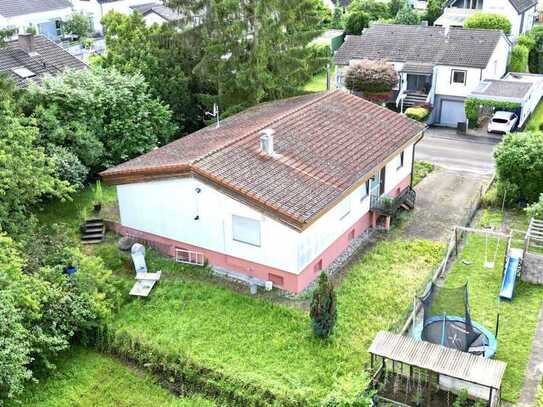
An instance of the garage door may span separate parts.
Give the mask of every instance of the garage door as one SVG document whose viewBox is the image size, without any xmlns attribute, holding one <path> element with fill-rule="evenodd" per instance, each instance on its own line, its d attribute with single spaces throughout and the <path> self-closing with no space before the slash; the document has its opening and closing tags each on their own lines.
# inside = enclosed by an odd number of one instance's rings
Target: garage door
<svg viewBox="0 0 543 407">
<path fill-rule="evenodd" d="M 457 123 L 466 121 L 464 106 L 464 101 L 459 101 L 443 100 L 441 106 L 441 111 L 440 124 L 447 126 L 453 127 L 457 127 Z"/>
</svg>

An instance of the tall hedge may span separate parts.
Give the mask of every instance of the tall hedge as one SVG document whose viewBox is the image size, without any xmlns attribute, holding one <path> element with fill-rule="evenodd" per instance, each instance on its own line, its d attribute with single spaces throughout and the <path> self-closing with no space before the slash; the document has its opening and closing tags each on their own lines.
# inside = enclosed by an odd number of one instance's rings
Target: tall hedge
<svg viewBox="0 0 543 407">
<path fill-rule="evenodd" d="M 515 111 L 521 107 L 519 103 L 503 101 L 481 99 L 472 97 L 465 100 L 465 114 L 471 128 L 476 127 L 478 123 L 480 111 L 480 106 L 492 107 L 495 110 Z"/>
<path fill-rule="evenodd" d="M 511 58 L 510 62 L 509 71 L 516 72 L 529 72 L 528 61 L 529 63 L 529 49 L 525 46 L 517 44 L 512 48 L 511 53 Z"/>
<path fill-rule="evenodd" d="M 510 34 L 512 26 L 508 18 L 499 14 L 489 13 L 484 13 L 478 12 L 469 17 L 465 22 L 464 25 L 465 28 L 474 29 L 495 29 L 504 31 L 505 34 Z"/>
</svg>

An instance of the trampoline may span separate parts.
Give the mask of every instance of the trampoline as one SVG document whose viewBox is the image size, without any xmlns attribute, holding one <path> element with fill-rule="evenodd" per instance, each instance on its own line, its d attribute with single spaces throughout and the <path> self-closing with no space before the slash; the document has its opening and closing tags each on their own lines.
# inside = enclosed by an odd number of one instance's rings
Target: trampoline
<svg viewBox="0 0 543 407">
<path fill-rule="evenodd" d="M 452 316 L 435 316 L 415 327 L 413 333 L 413 337 L 417 340 L 422 340 L 452 348 L 462 350 L 466 349 L 465 337 L 469 331 L 464 318 Z M 476 338 L 467 347 L 467 352 L 489 358 L 495 355 L 497 348 L 497 339 L 491 332 L 481 325 L 471 320 L 471 330 Z"/>
<path fill-rule="evenodd" d="M 423 296 L 418 298 L 422 304 L 423 317 L 421 322 L 415 325 L 413 331 L 413 337 L 418 340 L 422 340 L 477 355 L 489 358 L 495 355 L 497 347 L 497 341 L 495 336 L 483 326 L 471 320 L 469 304 L 469 297 L 467 284 L 456 288 L 445 288 L 431 282 Z"/>
</svg>

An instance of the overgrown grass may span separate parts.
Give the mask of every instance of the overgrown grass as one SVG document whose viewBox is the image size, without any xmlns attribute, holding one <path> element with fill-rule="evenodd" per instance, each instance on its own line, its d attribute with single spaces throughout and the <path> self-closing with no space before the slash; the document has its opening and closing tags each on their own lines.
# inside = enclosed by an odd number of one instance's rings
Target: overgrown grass
<svg viewBox="0 0 543 407">
<path fill-rule="evenodd" d="M 120 311 L 113 328 L 125 331 L 145 342 L 154 344 L 163 350 L 188 356 L 199 363 L 233 376 L 250 381 L 278 393 L 292 394 L 312 400 L 323 399 L 332 394 L 348 397 L 361 391 L 364 387 L 366 378 L 362 369 L 368 358 L 367 349 L 375 334 L 381 329 L 392 329 L 400 325 L 406 315 L 414 293 L 421 288 L 442 255 L 442 247 L 436 243 L 424 241 L 383 241 L 349 271 L 338 290 L 338 323 L 336 332 L 329 341 L 320 341 L 311 334 L 307 312 L 297 308 L 292 308 L 225 289 L 223 285 L 203 279 L 185 278 L 183 274 L 187 268 L 152 255 L 149 262 L 151 269 L 161 269 L 167 277 L 154 291 L 146 302 L 132 301 Z"/>
<path fill-rule="evenodd" d="M 494 255 L 497 244 L 496 238 L 485 239 L 484 235 L 469 234 L 465 245 L 446 280 L 446 285 L 453 287 L 460 286 L 467 281 L 469 285 L 471 312 L 473 320 L 479 322 L 493 332 L 496 324 L 496 315 L 500 313 L 497 359 L 505 361 L 508 365 L 503 383 L 502 397 L 506 400 L 513 402 L 518 398 L 522 385 L 530 353 L 539 313 L 543 300 L 543 287 L 527 284 L 517 279 L 514 295 L 512 302 L 499 301 L 498 296 L 501 285 L 504 256 L 506 241 L 500 240 L 494 266 L 491 270 L 484 267 L 485 258 L 489 260 L 494 260 Z M 499 211 L 488 211 L 483 214 L 480 223 L 486 226 L 498 226 L 503 221 Z M 514 221 L 519 225 L 525 223 L 520 218 L 520 213 L 512 213 L 515 217 Z"/>
<path fill-rule="evenodd" d="M 303 90 L 306 92 L 319 92 L 327 90 L 326 87 L 326 80 L 327 76 L 326 74 L 326 70 L 323 70 L 323 71 L 317 74 L 304 86 Z"/>
<path fill-rule="evenodd" d="M 178 398 L 166 389 L 155 383 L 150 376 L 126 366 L 115 359 L 81 347 L 77 347 L 68 353 L 59 361 L 56 371 L 46 378 L 28 388 L 20 405 L 32 407 L 113 406 L 121 406 L 156 407 L 160 406 L 177 407 L 195 407 L 214 406 L 212 402 L 196 397 Z"/>
<path fill-rule="evenodd" d="M 529 131 L 539 131 L 540 127 L 543 123 L 543 102 L 540 102 L 532 114 L 526 126 L 526 130 Z"/>
<path fill-rule="evenodd" d="M 37 213 L 39 221 L 44 224 L 64 223 L 77 230 L 80 222 L 80 214 L 83 208 L 87 209 L 89 216 L 92 215 L 92 211 L 94 198 L 94 183 L 86 187 L 81 191 L 74 194 L 70 200 L 63 201 L 57 200 L 44 203 Z M 103 208 L 101 214 L 103 216 L 113 210 L 111 207 L 116 205 L 117 197 L 115 187 L 102 184 L 103 196 Z"/>
<path fill-rule="evenodd" d="M 432 163 L 424 161 L 415 161 L 414 165 L 413 184 L 415 186 L 419 183 L 434 170 L 434 166 Z"/>
</svg>

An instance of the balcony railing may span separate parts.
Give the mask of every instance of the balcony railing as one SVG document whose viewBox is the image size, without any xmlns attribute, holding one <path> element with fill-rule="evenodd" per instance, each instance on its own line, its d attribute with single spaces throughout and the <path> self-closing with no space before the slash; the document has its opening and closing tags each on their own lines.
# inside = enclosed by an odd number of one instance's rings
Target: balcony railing
<svg viewBox="0 0 543 407">
<path fill-rule="evenodd" d="M 399 209 L 403 205 L 407 206 L 408 208 L 413 209 L 415 205 L 416 193 L 411 187 L 407 187 L 407 188 L 394 198 L 389 197 L 385 195 L 380 197 L 372 194 L 370 201 L 370 209 L 375 212 L 388 216 L 393 216 Z"/>
</svg>

